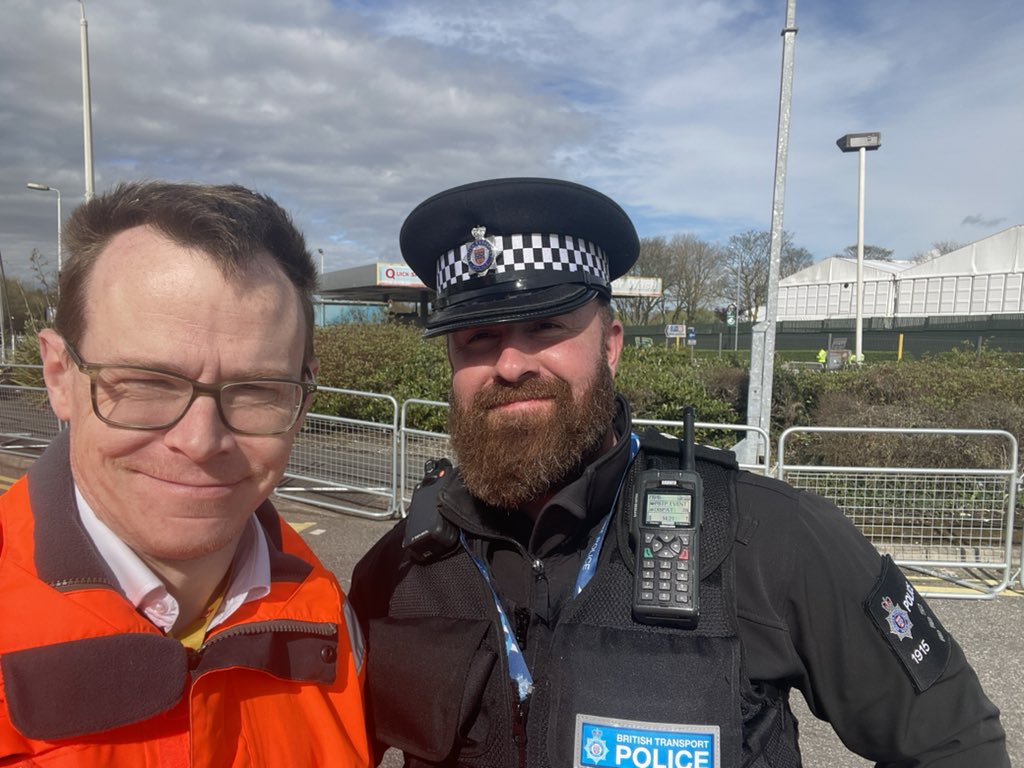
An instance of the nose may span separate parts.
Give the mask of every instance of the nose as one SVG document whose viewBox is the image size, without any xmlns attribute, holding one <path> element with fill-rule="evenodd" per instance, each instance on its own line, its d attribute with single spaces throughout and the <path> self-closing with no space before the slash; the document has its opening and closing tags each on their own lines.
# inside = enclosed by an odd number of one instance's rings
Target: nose
<svg viewBox="0 0 1024 768">
<path fill-rule="evenodd" d="M 182 453 L 196 463 L 200 463 L 218 454 L 230 450 L 235 444 L 235 436 L 223 422 L 214 397 L 200 393 L 195 399 L 180 420 L 166 431 L 164 441 L 167 446 Z"/>
<path fill-rule="evenodd" d="M 508 383 L 515 384 L 538 374 L 539 367 L 534 355 L 519 342 L 515 336 L 508 336 L 502 340 L 494 367 L 497 376 Z"/>
</svg>

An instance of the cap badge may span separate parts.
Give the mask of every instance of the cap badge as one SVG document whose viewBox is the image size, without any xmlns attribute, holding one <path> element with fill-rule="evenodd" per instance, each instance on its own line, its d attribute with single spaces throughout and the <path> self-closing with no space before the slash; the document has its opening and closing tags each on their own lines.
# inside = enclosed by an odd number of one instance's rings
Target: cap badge
<svg viewBox="0 0 1024 768">
<path fill-rule="evenodd" d="M 482 226 L 477 226 L 470 231 L 474 240 L 467 245 L 463 259 L 469 268 L 475 275 L 485 275 L 493 265 L 496 257 L 501 251 L 495 246 L 493 238 L 486 238 L 486 228 Z"/>
</svg>

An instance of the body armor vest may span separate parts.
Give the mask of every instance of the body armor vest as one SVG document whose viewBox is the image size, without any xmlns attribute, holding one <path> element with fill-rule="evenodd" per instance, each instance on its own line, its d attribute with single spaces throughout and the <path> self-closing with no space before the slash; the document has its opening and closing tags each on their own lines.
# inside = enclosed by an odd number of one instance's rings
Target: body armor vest
<svg viewBox="0 0 1024 768">
<path fill-rule="evenodd" d="M 701 531 L 700 620 L 693 630 L 640 625 L 631 614 L 635 562 L 628 539 L 633 477 L 638 466 L 677 467 L 677 443 L 649 432 L 624 484 L 593 579 L 579 595 L 562 607 L 547 659 L 526 707 L 519 707 L 509 675 L 501 627 L 490 589 L 463 546 L 428 564 L 405 562 L 386 618 L 370 621 L 369 676 L 375 726 L 380 739 L 406 752 L 408 765 L 568 767 L 579 765 L 625 766 L 628 749 L 593 736 L 586 754 L 580 728 L 583 722 L 684 726 L 714 731 L 720 767 L 799 767 L 794 724 L 784 697 L 777 690 L 752 686 L 747 677 L 737 628 L 733 550 L 736 523 L 734 482 L 735 464 L 723 459 L 727 454 L 698 449 L 697 464 L 705 489 L 703 526 Z M 706 765 L 687 751 L 652 745 L 634 757 L 638 764 L 691 768 Z"/>
</svg>

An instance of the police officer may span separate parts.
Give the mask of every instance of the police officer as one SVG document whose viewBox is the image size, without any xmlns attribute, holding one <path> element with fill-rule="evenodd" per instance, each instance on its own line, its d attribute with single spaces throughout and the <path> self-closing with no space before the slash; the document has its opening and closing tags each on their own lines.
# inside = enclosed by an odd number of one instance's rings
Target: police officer
<svg viewBox="0 0 1024 768">
<path fill-rule="evenodd" d="M 408 516 L 376 544 L 356 567 L 351 595 L 368 637 L 368 696 L 377 747 L 398 747 L 409 766 L 798 766 L 800 761 L 789 690 L 798 687 L 816 715 L 829 721 L 849 748 L 882 766 L 1009 766 L 1003 729 L 963 651 L 889 557 L 882 557 L 833 504 L 780 482 L 738 470 L 731 453 L 697 448 L 695 465 L 703 486 L 702 522 L 684 593 L 696 596 L 682 622 L 651 621 L 636 604 L 636 581 L 651 578 L 634 532 L 642 478 L 652 469 L 678 470 L 687 453 L 678 440 L 632 432 L 628 404 L 615 394 L 613 379 L 623 341 L 623 327 L 610 313 L 611 281 L 627 272 L 638 256 L 639 241 L 629 218 L 615 202 L 590 188 L 549 179 L 500 179 L 459 186 L 428 199 L 411 212 L 400 233 L 403 257 L 437 296 L 425 336 L 445 335 L 452 372 L 450 432 L 459 467 L 436 462 L 413 497 Z"/>
</svg>

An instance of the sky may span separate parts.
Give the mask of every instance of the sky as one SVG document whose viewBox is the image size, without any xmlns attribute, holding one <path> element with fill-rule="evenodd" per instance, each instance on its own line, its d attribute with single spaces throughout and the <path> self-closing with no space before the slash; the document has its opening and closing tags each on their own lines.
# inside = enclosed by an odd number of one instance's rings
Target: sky
<svg viewBox="0 0 1024 768">
<path fill-rule="evenodd" d="M 685 234 L 724 244 L 732 234 L 771 227 L 786 0 L 479 0 L 173 0 L 87 0 L 95 189 L 97 194 L 121 181 L 147 179 L 241 184 L 273 196 L 290 212 L 327 271 L 400 258 L 397 236 L 405 216 L 422 200 L 453 185 L 502 176 L 545 176 L 574 180 L 607 193 L 629 213 L 641 236 Z M 834 142 L 847 132 L 880 131 L 883 145 L 866 160 L 865 241 L 909 259 L 940 241 L 967 243 L 1024 222 L 1024 54 L 1024 10 L 1018 0 L 798 0 L 784 225 L 796 244 L 823 259 L 856 242 L 858 165 L 856 154 L 842 154 Z M 64 219 L 84 196 L 80 3 L 73 0 L 0 0 L 0 252 L 7 275 L 33 281 L 29 257 L 36 248 L 56 267 L 56 194 L 26 189 L 27 181 L 60 189 Z"/>
</svg>

